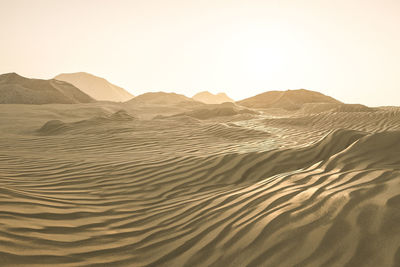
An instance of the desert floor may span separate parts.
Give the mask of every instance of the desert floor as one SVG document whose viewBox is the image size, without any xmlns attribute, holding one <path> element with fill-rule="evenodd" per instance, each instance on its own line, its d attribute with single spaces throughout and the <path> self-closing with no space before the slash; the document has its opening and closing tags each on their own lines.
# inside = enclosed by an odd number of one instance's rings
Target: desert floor
<svg viewBox="0 0 400 267">
<path fill-rule="evenodd" d="M 334 112 L 315 109 L 287 112 L 276 110 L 259 110 L 259 114 L 244 114 L 200 120 L 189 116 L 154 117 L 160 115 L 179 113 L 181 109 L 168 107 L 132 107 L 105 102 L 101 103 L 66 105 L 0 105 L 0 265 L 63 266 L 288 266 L 400 266 L 400 108 L 388 107 L 362 112 Z"/>
</svg>

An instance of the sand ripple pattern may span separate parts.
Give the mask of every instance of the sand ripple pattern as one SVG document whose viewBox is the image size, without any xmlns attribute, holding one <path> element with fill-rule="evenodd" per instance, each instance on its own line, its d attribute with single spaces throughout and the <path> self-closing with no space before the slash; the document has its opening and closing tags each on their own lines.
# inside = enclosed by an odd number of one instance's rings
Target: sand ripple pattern
<svg viewBox="0 0 400 267">
<path fill-rule="evenodd" d="M 285 146 L 291 146 L 301 144 L 307 144 L 315 141 L 324 136 L 333 129 L 347 129 L 370 132 L 372 133 L 388 131 L 400 131 L 400 109 L 396 107 L 387 107 L 377 109 L 373 112 L 324 112 L 316 114 L 301 114 L 283 116 L 272 118 L 243 121 L 237 124 L 254 128 L 263 125 L 265 129 L 275 136 L 285 139 Z"/>
<path fill-rule="evenodd" d="M 0 142 L 0 261 L 2 266 L 22 265 L 59 266 L 296 266 L 400 266 L 400 131 L 388 131 L 375 133 L 353 130 L 336 130 L 312 145 L 296 148 L 246 152 L 234 151 L 209 155 L 191 154 L 172 154 L 145 158 L 126 157 L 131 151 L 123 151 L 119 158 L 109 147 L 109 143 L 119 148 L 129 133 L 99 136 L 96 144 L 79 142 L 79 153 L 65 149 L 76 138 L 84 138 L 79 133 L 68 130 L 62 135 L 19 137 L 17 147 L 10 147 L 6 139 Z M 220 127 L 204 126 L 202 133 L 223 133 Z M 145 143 L 135 150 L 146 150 Z M 40 154 L 36 150 L 41 146 L 45 147 Z M 38 141 L 32 149 L 32 138 Z M 154 141 L 160 133 L 155 132 Z M 139 145 L 141 140 L 136 140 L 135 145 Z M 155 147 L 150 141 L 148 147 Z M 25 146 L 26 153 L 20 153 Z"/>
</svg>

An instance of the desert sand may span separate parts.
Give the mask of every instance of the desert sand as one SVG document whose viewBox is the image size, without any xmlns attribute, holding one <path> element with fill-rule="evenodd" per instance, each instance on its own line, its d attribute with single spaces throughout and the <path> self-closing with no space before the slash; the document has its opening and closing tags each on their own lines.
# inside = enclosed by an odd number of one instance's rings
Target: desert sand
<svg viewBox="0 0 400 267">
<path fill-rule="evenodd" d="M 348 105 L 318 93 L 307 91 L 293 91 L 284 93 L 275 93 L 269 102 L 258 98 L 233 104 L 207 105 L 178 94 L 148 93 L 124 103 L 100 102 L 91 103 L 31 105 L 0 104 L 0 261 L 2 266 L 292 266 L 400 266 L 400 107 L 370 107 L 359 105 Z"/>
</svg>

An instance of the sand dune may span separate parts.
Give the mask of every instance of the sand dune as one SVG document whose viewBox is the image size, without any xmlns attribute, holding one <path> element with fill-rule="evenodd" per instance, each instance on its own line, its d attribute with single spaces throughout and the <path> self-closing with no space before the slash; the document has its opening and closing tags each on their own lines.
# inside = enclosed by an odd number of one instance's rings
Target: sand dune
<svg viewBox="0 0 400 267">
<path fill-rule="evenodd" d="M 0 75 L 0 104 L 42 104 L 59 103 L 70 104 L 95 102 L 92 98 L 69 83 L 55 80 L 51 80 L 29 79 L 21 76 L 15 73 L 9 73 Z"/>
<path fill-rule="evenodd" d="M 184 115 L 144 119 L 142 112 L 162 113 L 167 107 L 176 113 L 178 104 L 188 99 L 172 94 L 170 102 L 147 103 L 143 99 L 132 103 L 101 103 L 66 105 L 0 105 L 0 167 L 0 259 L 3 266 L 29 265 L 56 266 L 398 266 L 400 246 L 400 109 L 395 107 L 379 108 L 370 110 L 354 108 L 332 111 L 333 106 L 307 112 L 304 107 L 296 111 L 262 110 L 248 117 L 244 114 L 211 117 L 205 120 Z M 215 107 L 191 102 L 184 109 L 191 111 L 208 107 L 212 112 Z"/>
<path fill-rule="evenodd" d="M 224 93 L 213 94 L 207 91 L 203 91 L 203 92 L 198 93 L 192 97 L 194 100 L 208 104 L 221 104 L 225 102 L 234 102 L 234 100 L 229 97 Z"/>
<path fill-rule="evenodd" d="M 82 72 L 76 73 L 65 73 L 57 75 L 54 79 L 67 82 L 75 86 L 93 98 L 97 100 L 122 102 L 127 101 L 133 98 L 133 95 L 124 89 L 111 83 L 104 79 L 88 73 Z"/>
<path fill-rule="evenodd" d="M 340 104 L 341 102 L 331 97 L 322 94 L 318 92 L 302 89 L 297 90 L 277 91 L 269 91 L 246 99 L 236 102 L 240 105 L 252 108 L 281 108 L 287 110 L 296 110 L 301 108 L 304 104 L 311 103 L 329 103 Z"/>
<path fill-rule="evenodd" d="M 45 123 L 37 132 L 41 135 L 51 135 L 64 133 L 71 131 L 75 131 L 84 129 L 85 133 L 91 130 L 98 133 L 98 129 L 95 127 L 100 127 L 107 123 L 130 121 L 135 118 L 130 115 L 124 110 L 121 110 L 117 112 L 110 115 L 102 116 L 97 116 L 87 119 L 75 122 L 65 123 L 59 120 L 51 120 Z"/>
<path fill-rule="evenodd" d="M 156 92 L 152 92 L 148 93 L 145 93 L 136 97 L 131 100 L 124 103 L 124 108 L 134 111 L 138 113 L 140 118 L 146 119 L 150 119 L 159 116 L 168 116 L 186 112 L 191 111 L 195 108 L 205 106 L 205 104 L 194 100 L 183 95 L 174 93 Z"/>
<path fill-rule="evenodd" d="M 211 104 L 204 106 L 196 107 L 189 111 L 172 115 L 175 116 L 187 116 L 203 120 L 213 118 L 219 117 L 232 116 L 242 114 L 258 114 L 257 111 L 239 107 L 232 103 L 227 102 L 222 104 Z"/>
</svg>

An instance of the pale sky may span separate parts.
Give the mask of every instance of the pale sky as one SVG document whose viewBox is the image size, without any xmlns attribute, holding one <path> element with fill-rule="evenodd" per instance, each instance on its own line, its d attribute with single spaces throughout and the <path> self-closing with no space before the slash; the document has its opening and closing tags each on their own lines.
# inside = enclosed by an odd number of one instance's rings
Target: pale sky
<svg viewBox="0 0 400 267">
<path fill-rule="evenodd" d="M 345 102 L 372 105 L 400 105 L 400 0 L 394 0 L 259 0 L 145 0 L 139 1 L 95 0 L 0 0 L 0 73 L 15 72 L 28 77 L 48 79 L 62 73 L 85 71 L 103 77 L 136 95 L 149 91 L 171 91 L 191 96 L 200 91 L 225 92 L 236 101 L 266 91 L 304 88 L 322 92 Z"/>
</svg>

